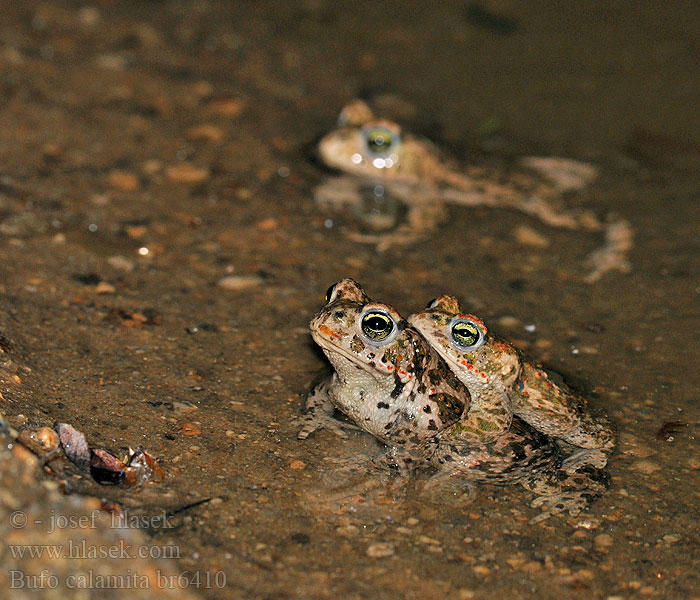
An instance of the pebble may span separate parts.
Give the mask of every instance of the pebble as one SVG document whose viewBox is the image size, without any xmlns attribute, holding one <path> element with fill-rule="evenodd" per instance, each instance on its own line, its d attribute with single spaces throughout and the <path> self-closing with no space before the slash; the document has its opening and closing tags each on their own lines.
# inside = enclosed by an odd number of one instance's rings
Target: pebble
<svg viewBox="0 0 700 600">
<path fill-rule="evenodd" d="M 434 545 L 438 546 L 441 544 L 439 540 L 423 535 L 418 536 L 418 542 L 423 544 L 430 545 Z"/>
<path fill-rule="evenodd" d="M 383 558 L 388 557 L 394 555 L 395 551 L 393 543 L 383 542 L 379 542 L 369 545 L 366 551 L 366 556 L 373 558 Z"/>
<path fill-rule="evenodd" d="M 198 141 L 205 141 L 215 143 L 219 143 L 223 140 L 224 136 L 223 130 L 215 125 L 205 124 L 193 127 L 187 130 L 186 136 L 189 140 Z"/>
<path fill-rule="evenodd" d="M 115 255 L 107 258 L 107 263 L 114 268 L 125 272 L 129 272 L 133 271 L 134 267 L 134 262 L 121 255 Z"/>
<path fill-rule="evenodd" d="M 220 98 L 211 101 L 209 104 L 209 109 L 211 112 L 220 116 L 232 118 L 238 116 L 246 105 L 242 100 L 234 98 Z"/>
<path fill-rule="evenodd" d="M 116 54 L 104 54 L 96 57 L 95 62 L 99 67 L 110 70 L 117 71 L 124 71 L 128 65 L 126 58 Z"/>
<path fill-rule="evenodd" d="M 506 329 L 516 329 L 520 327 L 520 321 L 516 317 L 508 315 L 503 315 L 505 316 L 500 317 L 497 322 L 500 327 Z"/>
<path fill-rule="evenodd" d="M 181 425 L 181 431 L 184 435 L 189 436 L 197 436 L 201 434 L 201 428 L 195 423 L 190 422 L 186 422 Z"/>
<path fill-rule="evenodd" d="M 137 176 L 131 173 L 119 170 L 110 172 L 108 179 L 111 186 L 126 192 L 133 192 L 138 190 L 141 185 Z"/>
<path fill-rule="evenodd" d="M 129 237 L 133 239 L 139 239 L 143 237 L 148 233 L 148 229 L 142 225 L 137 225 L 133 226 L 128 226 L 123 229 Z"/>
<path fill-rule="evenodd" d="M 95 287 L 95 292 L 98 294 L 111 294 L 115 292 L 115 287 L 109 283 L 105 281 L 100 281 Z"/>
<path fill-rule="evenodd" d="M 167 167 L 166 172 L 167 177 L 176 183 L 191 184 L 195 185 L 203 183 L 209 179 L 210 173 L 209 169 L 196 167 L 197 166 L 184 162 L 179 164 Z"/>
<path fill-rule="evenodd" d="M 474 565 L 476 566 L 472 567 L 473 571 L 476 575 L 482 576 L 486 576 L 490 575 L 491 571 L 492 570 L 488 567 L 484 565 Z"/>
<path fill-rule="evenodd" d="M 21 431 L 18 437 L 19 441 L 37 453 L 41 454 L 55 450 L 58 446 L 59 442 L 58 434 L 52 429 L 48 427 L 41 427 L 37 429 L 29 429 Z"/>
<path fill-rule="evenodd" d="M 303 470 L 308 465 L 305 462 L 297 459 L 293 460 L 289 463 L 289 465 L 290 469 L 297 470 Z"/>
<path fill-rule="evenodd" d="M 261 220 L 256 224 L 256 228 L 262 231 L 267 231 L 267 232 L 275 230 L 279 227 L 278 219 L 272 217 Z"/>
<path fill-rule="evenodd" d="M 614 539 L 608 534 L 603 533 L 598 535 L 594 537 L 594 542 L 596 546 L 601 547 L 611 547 L 614 543 Z"/>
<path fill-rule="evenodd" d="M 217 283 L 218 286 L 228 290 L 240 290 L 249 289 L 261 285 L 263 282 L 262 278 L 256 275 L 242 275 L 238 276 L 226 276 L 220 279 Z"/>
<path fill-rule="evenodd" d="M 141 169 L 143 173 L 149 176 L 155 175 L 162 170 L 163 166 L 160 160 L 154 159 L 148 159 L 141 164 Z"/>
</svg>

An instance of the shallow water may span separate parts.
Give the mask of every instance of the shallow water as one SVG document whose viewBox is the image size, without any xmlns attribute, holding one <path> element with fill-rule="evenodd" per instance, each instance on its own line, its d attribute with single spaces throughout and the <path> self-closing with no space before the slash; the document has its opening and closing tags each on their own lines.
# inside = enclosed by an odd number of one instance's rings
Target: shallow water
<svg viewBox="0 0 700 600">
<path fill-rule="evenodd" d="M 210 598 L 690 598 L 698 590 L 698 370 L 700 181 L 697 176 L 700 83 L 692 74 L 698 58 L 695 37 L 700 13 L 695 3 L 617 3 L 614 8 L 563 3 L 439 3 L 327 3 L 311 0 L 299 3 L 101 2 L 85 10 L 63 2 L 4 3 L 0 34 L 0 329 L 22 381 L 2 377 L 0 408 L 17 427 L 72 423 L 94 444 L 118 453 L 138 444 L 160 458 L 167 481 L 134 489 L 100 488 L 100 495 L 155 513 L 207 499 L 216 499 L 177 513 L 173 529 L 151 531 L 154 542 L 180 545 L 176 571 L 225 572 L 226 586 L 189 590 Z M 528 526 L 530 496 L 519 489 L 479 487 L 470 502 L 422 502 L 418 495 L 369 494 L 328 502 L 324 459 L 377 453 L 381 448 L 366 434 L 351 432 L 345 441 L 325 431 L 302 443 L 295 438 L 305 390 L 326 363 L 309 338 L 307 324 L 330 284 L 347 275 L 363 283 L 369 294 L 408 314 L 443 292 L 457 295 L 489 324 L 588 393 L 592 411 L 609 416 L 619 430 L 620 446 L 610 464 L 612 489 L 585 514 Z M 593 234 L 552 229 L 514 211 L 449 208 L 449 220 L 431 240 L 381 253 L 345 238 L 349 222 L 318 212 L 311 191 L 327 174 L 310 151 L 347 101 L 361 94 L 460 162 L 497 168 L 530 154 L 560 155 L 591 162 L 601 169 L 599 181 L 564 202 L 629 219 L 635 231 L 631 274 L 612 273 L 593 285 L 583 282 L 583 260 L 601 241 Z M 526 224 L 549 241 L 547 249 L 521 244 L 513 233 Z M 225 276 L 257 276 L 233 290 L 218 284 Z M 673 435 L 656 435 L 670 421 L 682 421 Z"/>
</svg>

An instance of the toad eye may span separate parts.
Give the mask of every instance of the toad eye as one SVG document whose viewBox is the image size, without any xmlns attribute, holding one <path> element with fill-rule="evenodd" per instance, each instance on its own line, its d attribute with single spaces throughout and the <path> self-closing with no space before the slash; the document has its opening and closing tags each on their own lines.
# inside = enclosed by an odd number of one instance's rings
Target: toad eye
<svg viewBox="0 0 700 600">
<path fill-rule="evenodd" d="M 364 130 L 364 140 L 368 150 L 372 154 L 376 156 L 383 156 L 396 149 L 400 141 L 400 133 L 383 126 L 374 126 Z"/>
<path fill-rule="evenodd" d="M 482 331 L 477 324 L 472 321 L 465 319 L 456 319 L 451 323 L 450 330 L 452 340 L 461 350 L 474 350 L 483 344 L 485 340 Z"/>
<path fill-rule="evenodd" d="M 363 316 L 361 322 L 361 328 L 366 337 L 373 341 L 382 341 L 387 339 L 395 329 L 395 324 L 389 315 L 383 312 L 375 311 L 370 311 Z"/>
<path fill-rule="evenodd" d="M 327 304 L 330 303 L 334 296 L 334 293 L 336 289 L 337 285 L 338 284 L 333 284 L 333 285 L 329 287 L 327 291 L 326 290 L 325 300 Z"/>
</svg>

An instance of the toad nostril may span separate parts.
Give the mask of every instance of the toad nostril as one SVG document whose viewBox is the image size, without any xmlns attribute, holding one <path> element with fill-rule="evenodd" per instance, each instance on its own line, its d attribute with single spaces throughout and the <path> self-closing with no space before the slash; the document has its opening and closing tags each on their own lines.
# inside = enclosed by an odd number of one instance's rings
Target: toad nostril
<svg viewBox="0 0 700 600">
<path fill-rule="evenodd" d="M 334 312 L 334 317 L 337 319 L 341 319 L 345 317 L 345 315 L 344 311 L 338 311 Z"/>
</svg>

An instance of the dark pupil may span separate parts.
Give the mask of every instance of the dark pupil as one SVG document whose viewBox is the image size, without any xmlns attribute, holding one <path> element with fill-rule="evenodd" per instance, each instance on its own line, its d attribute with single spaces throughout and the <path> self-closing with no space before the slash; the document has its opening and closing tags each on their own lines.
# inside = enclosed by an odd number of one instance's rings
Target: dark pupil
<svg viewBox="0 0 700 600">
<path fill-rule="evenodd" d="M 333 285 L 329 287 L 326 293 L 325 298 L 326 303 L 328 303 L 335 289 L 336 285 L 337 284 L 333 284 Z"/>
<path fill-rule="evenodd" d="M 387 316 L 375 314 L 376 315 L 369 315 L 363 319 L 362 326 L 365 334 L 372 339 L 382 339 L 388 336 L 391 332 L 393 328 L 393 323 Z"/>
<path fill-rule="evenodd" d="M 367 144 L 369 149 L 374 152 L 387 152 L 392 143 L 392 138 L 390 133 L 385 131 L 375 131 L 368 134 Z"/>
<path fill-rule="evenodd" d="M 459 345 L 467 347 L 471 346 L 477 343 L 480 336 L 478 328 L 474 324 L 461 322 L 454 325 L 452 329 L 452 336 Z"/>
</svg>

